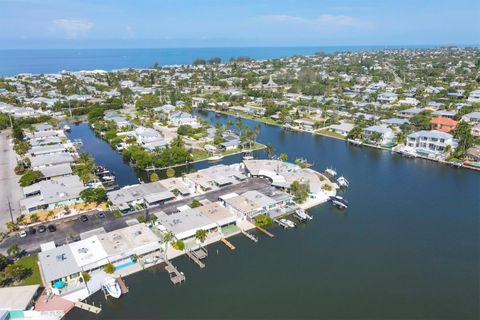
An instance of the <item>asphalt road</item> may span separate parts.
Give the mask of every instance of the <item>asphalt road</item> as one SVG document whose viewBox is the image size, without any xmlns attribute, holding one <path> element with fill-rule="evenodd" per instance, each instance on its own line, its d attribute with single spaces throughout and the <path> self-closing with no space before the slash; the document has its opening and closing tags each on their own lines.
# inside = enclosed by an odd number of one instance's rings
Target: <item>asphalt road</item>
<svg viewBox="0 0 480 320">
<path fill-rule="evenodd" d="M 23 192 L 18 183 L 20 177 L 15 174 L 14 169 L 16 165 L 16 153 L 15 153 L 7 135 L 9 133 L 6 129 L 5 131 L 0 132 L 0 231 L 7 231 L 6 223 L 11 221 L 11 217 L 9 207 L 9 201 L 12 211 L 13 218 L 16 219 L 20 214 L 19 202 L 23 195 Z"/>
<path fill-rule="evenodd" d="M 126 220 L 135 219 L 144 213 L 138 213 L 116 218 L 109 212 L 105 212 L 105 218 L 100 218 L 93 212 L 88 215 L 89 219 L 85 222 L 80 221 L 78 216 L 70 218 L 65 218 L 54 223 L 58 230 L 54 232 L 45 231 L 44 233 L 37 232 L 33 235 L 28 235 L 22 238 L 17 233 L 5 239 L 0 245 L 0 252 L 4 254 L 12 244 L 16 244 L 22 249 L 28 252 L 34 252 L 39 251 L 41 244 L 51 241 L 55 242 L 57 246 L 79 239 L 80 234 L 91 230 L 103 227 L 108 232 L 122 228 L 127 226 Z M 259 178 L 250 178 L 245 181 L 197 196 L 187 198 L 172 202 L 153 208 L 149 209 L 148 213 L 151 214 L 162 211 L 168 214 L 174 214 L 178 211 L 177 208 L 183 205 L 187 205 L 191 203 L 193 199 L 201 200 L 207 199 L 213 202 L 218 200 L 219 196 L 234 192 L 241 193 L 251 190 L 256 190 L 268 195 L 271 191 L 275 190 L 268 180 Z"/>
</svg>

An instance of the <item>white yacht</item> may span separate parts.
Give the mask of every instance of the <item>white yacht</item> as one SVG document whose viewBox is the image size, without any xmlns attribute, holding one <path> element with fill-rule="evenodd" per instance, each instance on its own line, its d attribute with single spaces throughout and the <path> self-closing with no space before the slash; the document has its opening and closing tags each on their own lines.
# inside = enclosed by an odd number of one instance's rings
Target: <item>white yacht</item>
<svg viewBox="0 0 480 320">
<path fill-rule="evenodd" d="M 107 277 L 104 282 L 103 287 L 107 292 L 109 295 L 115 298 L 119 298 L 121 295 L 122 294 L 120 286 L 116 280 L 117 279 L 115 279 L 111 277 Z"/>
<path fill-rule="evenodd" d="M 289 228 L 293 228 L 295 227 L 295 223 L 293 221 L 286 219 L 280 219 L 280 222 L 289 227 Z"/>
<path fill-rule="evenodd" d="M 72 128 L 68 125 L 64 125 L 63 129 L 65 130 L 63 131 L 69 132 L 71 129 Z"/>
<path fill-rule="evenodd" d="M 212 162 L 219 161 L 223 159 L 223 156 L 221 155 L 214 155 L 210 157 L 207 160 Z"/>
<path fill-rule="evenodd" d="M 327 168 L 325 171 L 326 174 L 333 178 L 334 177 L 338 174 L 337 173 L 334 169 L 331 168 Z"/>
<path fill-rule="evenodd" d="M 337 179 L 337 181 L 338 185 L 342 188 L 347 188 L 349 186 L 349 182 L 345 177 L 341 176 Z"/>
</svg>

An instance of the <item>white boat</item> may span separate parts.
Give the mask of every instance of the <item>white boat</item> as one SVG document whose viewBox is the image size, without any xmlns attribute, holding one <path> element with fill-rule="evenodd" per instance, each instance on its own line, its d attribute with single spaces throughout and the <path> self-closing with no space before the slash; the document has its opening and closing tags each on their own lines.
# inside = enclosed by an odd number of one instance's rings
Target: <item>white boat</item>
<svg viewBox="0 0 480 320">
<path fill-rule="evenodd" d="M 64 125 L 63 129 L 65 129 L 63 130 L 69 132 L 71 129 L 71 127 L 67 125 Z"/>
<path fill-rule="evenodd" d="M 211 161 L 219 161 L 224 158 L 223 157 L 222 155 L 221 155 L 215 155 L 210 157 L 206 160 Z"/>
<path fill-rule="evenodd" d="M 290 228 L 294 228 L 295 227 L 295 223 L 293 221 L 286 219 L 280 219 L 280 222 L 284 224 L 285 225 Z"/>
<path fill-rule="evenodd" d="M 341 209 L 345 209 L 348 208 L 348 201 L 343 198 L 344 197 L 338 196 L 332 196 L 330 199 L 333 205 Z"/>
<path fill-rule="evenodd" d="M 325 171 L 325 173 L 332 177 L 332 178 L 336 176 L 337 174 L 337 173 L 334 169 L 328 168 Z"/>
<path fill-rule="evenodd" d="M 360 146 L 364 143 L 361 140 L 357 139 L 347 139 L 348 142 L 356 146 Z"/>
<path fill-rule="evenodd" d="M 121 295 L 122 294 L 120 286 L 117 281 L 117 280 L 111 277 L 107 277 L 104 282 L 103 284 L 103 288 L 106 290 L 109 295 L 115 298 L 119 298 Z"/>
<path fill-rule="evenodd" d="M 243 160 L 252 160 L 255 158 L 253 156 L 249 155 L 245 155 L 243 158 Z"/>
<path fill-rule="evenodd" d="M 338 185 L 343 188 L 347 188 L 349 186 L 349 182 L 345 177 L 341 176 L 337 179 L 337 181 Z"/>
</svg>

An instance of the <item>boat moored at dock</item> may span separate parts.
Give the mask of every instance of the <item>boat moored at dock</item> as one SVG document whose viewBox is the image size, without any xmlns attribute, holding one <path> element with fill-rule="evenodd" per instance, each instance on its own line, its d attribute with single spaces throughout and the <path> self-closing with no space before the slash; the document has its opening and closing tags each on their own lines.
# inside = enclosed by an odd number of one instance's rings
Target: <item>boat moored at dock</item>
<svg viewBox="0 0 480 320">
<path fill-rule="evenodd" d="M 118 298 L 121 296 L 122 292 L 119 284 L 116 279 L 115 279 L 111 277 L 107 277 L 104 282 L 102 286 L 102 288 L 106 291 L 108 295 L 114 297 L 114 298 Z"/>
<path fill-rule="evenodd" d="M 330 200 L 333 205 L 340 209 L 344 209 L 348 208 L 348 201 L 343 198 L 344 197 L 338 196 L 333 196 L 329 198 L 331 199 Z"/>
</svg>

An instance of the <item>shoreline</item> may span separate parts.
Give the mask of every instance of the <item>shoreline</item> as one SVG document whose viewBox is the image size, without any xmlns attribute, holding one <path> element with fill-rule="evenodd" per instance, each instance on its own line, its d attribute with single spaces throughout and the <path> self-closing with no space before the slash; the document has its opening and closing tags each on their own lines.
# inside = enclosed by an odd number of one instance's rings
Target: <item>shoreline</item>
<svg viewBox="0 0 480 320">
<path fill-rule="evenodd" d="M 262 121 L 262 120 L 255 117 L 246 117 L 241 114 L 236 115 L 229 112 L 215 110 L 215 109 L 208 108 L 203 110 L 207 111 L 212 112 L 235 117 L 241 118 L 245 120 L 249 120 L 273 126 L 282 127 L 282 125 L 275 122 L 271 123 L 266 121 Z M 469 170 L 480 172 L 480 167 L 475 167 L 471 165 L 462 163 L 462 166 L 457 166 L 455 163 L 443 160 L 434 159 L 424 156 L 418 155 L 414 158 L 418 158 L 423 160 L 427 160 L 438 163 L 450 166 L 451 167 L 463 168 Z M 331 135 L 326 134 L 319 132 L 306 130 L 294 127 L 290 127 L 289 130 L 306 133 L 334 139 L 342 141 L 348 143 L 347 139 Z M 363 143 L 360 147 L 365 146 L 376 149 L 385 151 L 389 151 L 392 153 L 396 153 L 392 149 L 388 148 L 367 143 Z"/>
</svg>

